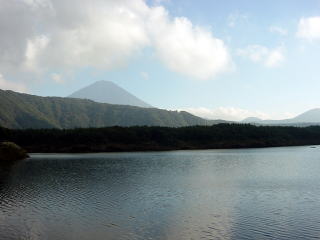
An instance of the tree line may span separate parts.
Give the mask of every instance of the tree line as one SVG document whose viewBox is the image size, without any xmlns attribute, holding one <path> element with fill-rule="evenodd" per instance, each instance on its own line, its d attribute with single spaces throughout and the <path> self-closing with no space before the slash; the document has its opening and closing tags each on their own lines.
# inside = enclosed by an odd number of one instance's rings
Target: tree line
<svg viewBox="0 0 320 240">
<path fill-rule="evenodd" d="M 234 148 L 269 147 L 281 146 L 312 145 L 320 144 L 320 126 L 300 127 L 266 126 L 258 126 L 247 124 L 219 124 L 210 126 L 195 126 L 174 128 L 164 127 L 150 127 L 146 126 L 128 127 L 85 128 L 67 129 L 14 129 L 0 128 L 0 141 L 11 141 L 16 143 L 30 152 L 94 152 L 127 151 L 164 150 L 187 149 L 201 149 Z"/>
</svg>

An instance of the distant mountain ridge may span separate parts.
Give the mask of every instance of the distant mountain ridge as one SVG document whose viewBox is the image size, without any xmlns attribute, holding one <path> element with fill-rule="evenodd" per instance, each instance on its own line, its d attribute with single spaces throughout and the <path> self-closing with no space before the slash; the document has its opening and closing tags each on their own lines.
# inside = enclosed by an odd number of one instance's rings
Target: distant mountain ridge
<svg viewBox="0 0 320 240">
<path fill-rule="evenodd" d="M 248 117 L 244 119 L 240 122 L 247 123 L 251 123 L 263 121 L 262 119 L 255 117 Z"/>
<path fill-rule="evenodd" d="M 320 122 L 320 108 L 314 108 L 299 115 L 294 118 L 291 119 L 291 121 L 298 122 Z"/>
<path fill-rule="evenodd" d="M 104 103 L 99 103 L 86 99 L 54 97 L 43 97 L 32 95 L 19 93 L 9 90 L 5 91 L 0 89 L 0 126 L 8 128 L 15 128 L 19 129 L 32 128 L 38 129 L 41 128 L 58 128 L 62 129 L 77 128 L 90 128 L 114 126 L 153 126 L 178 127 L 200 125 L 211 125 L 221 123 L 233 123 L 229 121 L 219 120 L 207 120 L 193 115 L 187 112 L 170 111 L 154 108 L 144 108 L 126 105 L 116 105 Z M 242 123 L 250 123 L 258 125 L 300 126 L 320 125 L 320 108 L 313 109 L 301 114 L 294 118 L 282 120 L 262 120 L 258 118 L 248 118 L 242 121 Z"/>
<path fill-rule="evenodd" d="M 74 98 L 87 99 L 92 100 L 96 102 L 113 104 L 126 105 L 148 108 L 153 107 L 146 103 L 124 89 L 120 87 L 114 83 L 110 81 L 98 81 L 71 94 L 67 97 Z"/>
<path fill-rule="evenodd" d="M 18 129 L 33 128 L 37 129 L 42 128 L 58 128 L 62 129 L 116 126 L 156 126 L 177 127 L 197 125 L 210 125 L 215 123 L 215 121 L 209 121 L 193 115 L 187 112 L 170 111 L 153 108 L 145 108 L 123 105 L 115 105 L 103 103 L 98 103 L 91 100 L 55 97 L 43 97 L 9 91 L 0 90 L 0 126 L 8 128 L 16 128 Z"/>
<path fill-rule="evenodd" d="M 307 111 L 293 118 L 280 120 L 264 120 L 254 117 L 250 117 L 243 120 L 240 122 L 247 123 L 263 124 L 270 125 L 290 125 L 299 126 L 316 125 L 320 125 L 320 108 L 316 108 Z"/>
</svg>

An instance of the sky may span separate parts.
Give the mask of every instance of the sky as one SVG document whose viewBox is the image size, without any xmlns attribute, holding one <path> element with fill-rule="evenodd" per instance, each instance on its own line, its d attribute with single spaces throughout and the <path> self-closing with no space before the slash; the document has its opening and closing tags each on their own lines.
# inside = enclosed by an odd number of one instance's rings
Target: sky
<svg viewBox="0 0 320 240">
<path fill-rule="evenodd" d="M 320 0 L 223 0 L 46 0 L 0 0 L 0 88 L 44 96 L 59 96 L 64 97 L 81 88 L 100 80 L 112 81 L 151 105 L 160 108 L 174 110 L 185 110 L 202 117 L 213 119 L 240 120 L 247 117 L 258 117 L 264 119 L 283 119 L 292 117 L 312 108 L 320 107 Z"/>
</svg>

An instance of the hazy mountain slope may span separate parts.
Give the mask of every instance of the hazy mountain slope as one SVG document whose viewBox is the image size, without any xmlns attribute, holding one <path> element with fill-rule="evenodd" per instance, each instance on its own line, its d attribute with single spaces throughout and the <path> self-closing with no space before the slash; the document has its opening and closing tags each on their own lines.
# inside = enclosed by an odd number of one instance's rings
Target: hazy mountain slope
<svg viewBox="0 0 320 240">
<path fill-rule="evenodd" d="M 146 107 L 147 108 L 152 106 L 144 102 L 125 90 L 114 83 L 109 81 L 99 81 L 90 85 L 75 92 L 68 97 L 74 98 L 89 99 L 97 102 L 104 103 L 114 104 L 127 105 L 142 107 Z"/>
<path fill-rule="evenodd" d="M 252 117 L 247 118 L 241 121 L 241 122 L 246 123 L 251 123 L 267 125 L 273 125 L 294 126 L 305 126 L 316 125 L 320 125 L 320 108 L 316 108 L 307 111 L 293 118 L 280 120 L 262 120 L 258 118 Z"/>
<path fill-rule="evenodd" d="M 263 121 L 262 119 L 255 117 L 248 117 L 244 119 L 240 122 L 247 123 L 255 123 Z"/>
<path fill-rule="evenodd" d="M 99 103 L 89 100 L 69 98 L 49 97 L 42 97 L 31 95 L 18 93 L 11 91 L 6 91 L 0 90 L 0 126 L 10 128 L 65 128 L 86 127 L 123 126 L 135 126 L 139 125 L 154 126 L 163 126 L 174 127 L 196 125 L 209 125 L 211 122 L 186 112 L 169 111 L 153 108 L 143 108 L 131 106 L 106 104 L 104 103 Z"/>
<path fill-rule="evenodd" d="M 320 108 L 314 108 L 316 109 L 312 109 L 301 114 L 294 118 L 290 119 L 290 121 L 297 122 L 320 122 Z"/>
</svg>

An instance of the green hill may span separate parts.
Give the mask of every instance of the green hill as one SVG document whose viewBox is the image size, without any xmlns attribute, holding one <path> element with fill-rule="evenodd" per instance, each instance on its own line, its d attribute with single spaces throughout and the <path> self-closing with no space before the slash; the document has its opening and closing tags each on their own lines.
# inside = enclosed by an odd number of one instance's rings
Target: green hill
<svg viewBox="0 0 320 240">
<path fill-rule="evenodd" d="M 123 105 L 115 105 L 103 103 L 98 103 L 90 100 L 69 98 L 53 97 L 43 97 L 9 91 L 0 90 L 0 126 L 8 128 L 19 128 L 17 129 L 33 128 L 37 129 L 42 128 L 58 128 L 62 129 L 75 128 L 102 127 L 113 126 L 158 126 L 177 127 L 197 125 L 210 125 L 216 122 L 206 120 L 186 112 L 169 111 L 153 108 L 145 108 Z"/>
</svg>

